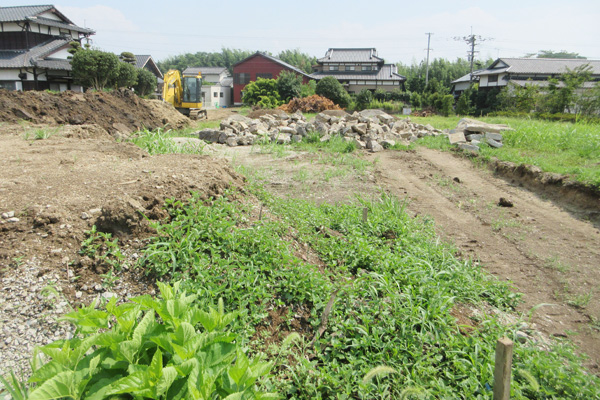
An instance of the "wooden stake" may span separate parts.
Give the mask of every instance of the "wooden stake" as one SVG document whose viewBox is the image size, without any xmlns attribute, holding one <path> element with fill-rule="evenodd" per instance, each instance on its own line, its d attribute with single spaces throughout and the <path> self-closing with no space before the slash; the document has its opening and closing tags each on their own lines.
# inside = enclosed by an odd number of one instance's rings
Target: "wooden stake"
<svg viewBox="0 0 600 400">
<path fill-rule="evenodd" d="M 364 207 L 366 208 L 363 208 L 362 215 L 362 219 L 364 223 L 366 223 L 368 218 L 368 208 Z"/>
<path fill-rule="evenodd" d="M 511 366 L 512 368 L 513 341 L 505 337 L 497 341 L 495 360 L 494 382 L 493 395 L 493 400 L 509 400 L 510 396 Z"/>
</svg>

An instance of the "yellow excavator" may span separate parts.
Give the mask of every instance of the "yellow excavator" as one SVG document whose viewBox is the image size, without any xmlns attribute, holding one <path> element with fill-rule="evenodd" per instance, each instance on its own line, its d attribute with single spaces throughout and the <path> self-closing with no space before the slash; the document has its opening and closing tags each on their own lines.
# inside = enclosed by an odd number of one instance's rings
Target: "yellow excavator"
<svg viewBox="0 0 600 400">
<path fill-rule="evenodd" d="M 207 116 L 206 110 L 203 108 L 201 87 L 202 85 L 202 78 L 200 72 L 196 75 L 183 75 L 177 70 L 170 70 L 164 75 L 163 100 L 172 104 L 178 111 L 192 119 L 205 119 Z"/>
</svg>

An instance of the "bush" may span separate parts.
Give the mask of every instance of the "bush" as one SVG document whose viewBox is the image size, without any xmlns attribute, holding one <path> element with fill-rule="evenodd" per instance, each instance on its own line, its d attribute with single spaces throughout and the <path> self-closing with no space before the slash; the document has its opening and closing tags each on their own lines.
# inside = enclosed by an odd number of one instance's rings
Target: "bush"
<svg viewBox="0 0 600 400">
<path fill-rule="evenodd" d="M 339 81 L 333 77 L 328 76 L 323 78 L 317 83 L 316 88 L 316 94 L 327 98 L 331 100 L 338 105 L 343 108 L 347 107 L 350 103 L 351 99 L 349 95 L 345 90 Z"/>
<path fill-rule="evenodd" d="M 261 395 L 273 395 L 260 392 L 255 386 L 257 379 L 269 372 L 271 364 L 248 359 L 237 342 L 235 335 L 227 331 L 227 327 L 237 316 L 233 313 L 224 313 L 222 300 L 216 309 L 210 308 L 208 312 L 199 309 L 195 303 L 197 297 L 179 290 L 179 282 L 171 286 L 158 282 L 162 298 L 158 301 L 147 295 L 134 298 L 131 302 L 118 305 L 115 296 L 105 305 L 105 310 L 97 309 L 95 302 L 63 317 L 77 327 L 75 339 L 57 341 L 38 349 L 32 363 L 33 374 L 28 382 L 38 385 L 29 392 L 29 399 L 84 398 L 121 398 L 126 394 L 130 398 L 172 399 L 177 398 L 254 398 Z M 44 365 L 39 365 L 39 352 L 52 359 Z"/>
<path fill-rule="evenodd" d="M 136 85 L 138 80 L 138 70 L 131 64 L 126 62 L 120 61 L 118 64 L 117 73 L 114 86 L 117 88 L 130 88 Z"/>
<path fill-rule="evenodd" d="M 259 78 L 255 81 L 251 82 L 245 86 L 242 100 L 244 104 L 251 105 L 256 105 L 265 108 L 274 108 L 282 104 L 279 93 L 277 89 L 277 81 L 274 79 L 267 79 Z"/>
<path fill-rule="evenodd" d="M 374 97 L 372 92 L 370 90 L 366 89 L 362 89 L 358 95 L 356 97 L 356 104 L 358 108 L 363 109 L 369 106 L 369 105 L 373 100 Z"/>
<path fill-rule="evenodd" d="M 446 95 L 440 98 L 441 105 L 440 109 L 438 109 L 441 115 L 446 117 L 452 114 L 453 114 L 453 110 L 454 98 L 452 95 Z"/>
<path fill-rule="evenodd" d="M 146 96 L 154 92 L 157 88 L 157 80 L 156 76 L 149 71 L 145 69 L 139 69 L 138 72 L 138 79 L 137 83 L 134 87 L 135 92 L 139 96 Z"/>
<path fill-rule="evenodd" d="M 300 97 L 302 82 L 302 77 L 298 75 L 293 72 L 283 70 L 280 74 L 277 79 L 277 89 L 281 98 L 285 103 L 294 98 Z"/>
<path fill-rule="evenodd" d="M 301 98 L 312 96 L 316 94 L 316 81 L 312 80 L 311 80 L 306 84 L 301 85 L 301 89 L 300 96 Z"/>
<path fill-rule="evenodd" d="M 459 115 L 470 115 L 470 110 L 469 97 L 466 93 L 462 93 L 459 98 L 457 102 L 456 109 L 456 114 Z"/>
</svg>

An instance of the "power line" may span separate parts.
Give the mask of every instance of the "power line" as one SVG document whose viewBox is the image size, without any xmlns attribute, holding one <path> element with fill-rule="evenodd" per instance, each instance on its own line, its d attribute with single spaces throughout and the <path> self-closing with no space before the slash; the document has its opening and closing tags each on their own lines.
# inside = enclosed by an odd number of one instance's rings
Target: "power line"
<svg viewBox="0 0 600 400">
<path fill-rule="evenodd" d="M 494 40 L 490 38 L 484 38 L 478 35 L 474 35 L 471 27 L 471 34 L 467 36 L 459 37 L 454 37 L 454 40 L 463 41 L 470 45 L 470 49 L 467 54 L 468 54 L 468 59 L 470 62 L 470 80 L 472 83 L 473 77 L 473 66 L 475 55 L 479 51 L 475 51 L 475 47 L 477 42 L 482 42 L 488 40 Z"/>
</svg>

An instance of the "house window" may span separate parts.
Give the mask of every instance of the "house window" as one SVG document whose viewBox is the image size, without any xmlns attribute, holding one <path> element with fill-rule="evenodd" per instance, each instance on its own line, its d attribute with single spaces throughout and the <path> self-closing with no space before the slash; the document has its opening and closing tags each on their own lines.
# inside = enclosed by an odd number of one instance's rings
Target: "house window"
<svg viewBox="0 0 600 400">
<path fill-rule="evenodd" d="M 224 97 L 224 93 L 222 92 L 220 92 L 220 97 L 223 98 Z"/>
<path fill-rule="evenodd" d="M 368 65 L 364 65 L 366 66 L 362 66 L 362 71 L 370 71 L 372 70 L 372 66 Z"/>
<path fill-rule="evenodd" d="M 346 71 L 355 71 L 355 66 L 353 65 L 348 65 L 345 67 Z"/>
<path fill-rule="evenodd" d="M 234 83 L 236 84 L 240 84 L 244 85 L 249 83 L 250 81 L 250 74 L 248 73 L 235 73 L 234 76 Z"/>
<path fill-rule="evenodd" d="M 257 80 L 259 78 L 268 79 L 272 79 L 273 77 L 272 73 L 257 73 L 256 76 Z"/>
<path fill-rule="evenodd" d="M 12 81 L 0 81 L 0 89 L 15 90 L 16 90 L 16 82 Z"/>
<path fill-rule="evenodd" d="M 488 78 L 488 83 L 497 83 L 498 81 L 498 75 L 489 75 Z"/>
<path fill-rule="evenodd" d="M 339 66 L 335 65 L 330 65 L 329 67 L 329 71 L 337 71 L 339 70 Z"/>
<path fill-rule="evenodd" d="M 218 97 L 218 93 L 216 92 L 214 92 L 213 95 L 213 97 L 216 97 L 214 98 Z"/>
</svg>

